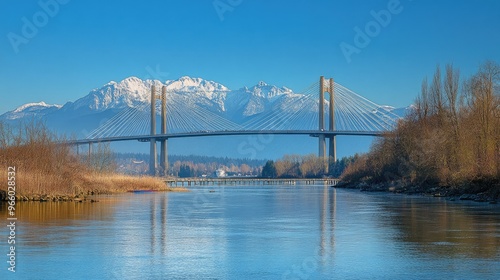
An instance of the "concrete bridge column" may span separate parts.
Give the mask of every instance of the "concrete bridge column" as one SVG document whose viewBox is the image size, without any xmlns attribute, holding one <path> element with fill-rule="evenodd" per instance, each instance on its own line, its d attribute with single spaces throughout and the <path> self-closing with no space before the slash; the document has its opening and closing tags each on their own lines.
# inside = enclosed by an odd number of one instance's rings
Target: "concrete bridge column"
<svg viewBox="0 0 500 280">
<path fill-rule="evenodd" d="M 335 131 L 335 114 L 334 105 L 335 107 L 334 80 L 330 78 L 327 85 L 323 76 L 321 75 L 319 89 L 320 87 L 319 106 L 319 131 L 325 131 L 325 123 L 324 100 L 325 96 L 324 95 L 325 91 L 328 91 L 330 99 L 329 110 L 329 131 Z M 329 164 L 336 161 L 336 136 L 332 135 L 327 137 L 329 140 L 328 149 L 329 147 L 329 154 L 327 159 L 326 150 L 326 139 L 325 135 L 319 135 L 319 157 L 323 159 L 325 172 L 328 173 L 329 169 Z"/>
<path fill-rule="evenodd" d="M 157 159 L 156 144 L 156 139 L 151 137 L 150 142 L 150 158 L 149 169 L 150 175 L 155 176 L 156 176 Z M 155 106 L 156 100 L 155 87 L 154 84 L 151 88 L 151 136 L 155 136 L 156 132 L 156 117 Z"/>
<path fill-rule="evenodd" d="M 325 127 L 324 122 L 324 77 L 322 76 L 320 77 L 319 92 L 319 130 L 323 132 Z M 319 157 L 323 159 L 326 164 L 326 146 L 325 135 L 321 134 L 319 136 Z"/>
<path fill-rule="evenodd" d="M 329 128 L 330 132 L 335 130 L 335 114 L 334 109 L 335 101 L 334 96 L 335 98 L 334 82 L 333 78 L 330 79 L 329 88 L 330 97 L 329 116 Z M 337 157 L 336 154 L 336 136 L 333 135 L 329 137 L 329 163 L 336 162 Z"/>
<path fill-rule="evenodd" d="M 160 158 L 160 162 L 162 173 L 161 175 L 166 176 L 168 175 L 168 167 L 169 169 L 168 162 L 168 161 L 167 139 L 162 139 L 161 142 Z M 166 135 L 167 131 L 166 108 L 166 86 L 162 86 L 161 105 L 162 103 L 161 112 L 161 133 Z"/>
</svg>

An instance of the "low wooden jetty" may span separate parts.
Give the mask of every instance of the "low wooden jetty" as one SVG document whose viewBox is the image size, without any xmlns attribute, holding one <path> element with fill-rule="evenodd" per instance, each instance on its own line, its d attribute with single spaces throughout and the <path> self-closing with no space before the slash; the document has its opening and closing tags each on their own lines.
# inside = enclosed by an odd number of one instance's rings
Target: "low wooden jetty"
<svg viewBox="0 0 500 280">
<path fill-rule="evenodd" d="M 265 178 L 243 177 L 222 177 L 220 178 L 170 178 L 163 180 L 170 186 L 194 186 L 223 185 L 243 186 L 248 185 L 318 185 L 328 185 L 332 186 L 336 185 L 339 181 L 339 179 L 332 178 L 300 179 L 271 179 Z"/>
</svg>

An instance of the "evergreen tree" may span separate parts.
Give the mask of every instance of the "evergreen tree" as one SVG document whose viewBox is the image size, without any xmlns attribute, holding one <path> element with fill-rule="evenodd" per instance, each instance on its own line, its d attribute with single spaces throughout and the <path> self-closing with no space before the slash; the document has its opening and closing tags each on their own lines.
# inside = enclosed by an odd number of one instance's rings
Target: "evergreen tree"
<svg viewBox="0 0 500 280">
<path fill-rule="evenodd" d="M 277 177 L 277 173 L 276 168 L 274 164 L 274 161 L 270 160 L 266 162 L 266 163 L 262 170 L 262 177 L 267 178 L 275 178 Z"/>
<path fill-rule="evenodd" d="M 180 166 L 179 177 L 183 178 L 192 177 L 192 172 L 190 166 L 186 165 L 182 165 Z"/>
</svg>

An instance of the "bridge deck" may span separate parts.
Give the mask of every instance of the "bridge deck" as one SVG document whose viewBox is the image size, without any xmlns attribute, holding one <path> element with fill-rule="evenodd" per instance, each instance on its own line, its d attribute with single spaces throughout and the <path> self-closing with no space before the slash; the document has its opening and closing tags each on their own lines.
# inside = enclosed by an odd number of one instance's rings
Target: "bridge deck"
<svg viewBox="0 0 500 280">
<path fill-rule="evenodd" d="M 249 135 L 308 135 L 312 137 L 317 137 L 321 135 L 330 136 L 344 135 L 361 136 L 382 136 L 384 132 L 364 131 L 336 131 L 304 130 L 250 130 L 246 131 L 205 131 L 193 132 L 173 133 L 150 135 L 123 136 L 89 139 L 71 140 L 64 142 L 70 144 L 83 144 L 105 142 L 127 141 L 134 140 L 145 142 L 149 142 L 152 138 L 158 141 L 173 138 L 203 137 L 214 136 L 226 136 Z"/>
<path fill-rule="evenodd" d="M 222 177 L 220 178 L 173 178 L 165 179 L 164 181 L 171 186 L 192 186 L 201 185 L 199 186 L 208 185 L 295 185 L 299 184 L 306 185 L 328 185 L 333 186 L 337 184 L 340 180 L 335 178 L 303 178 L 277 179 L 264 178 L 246 177 Z"/>
</svg>

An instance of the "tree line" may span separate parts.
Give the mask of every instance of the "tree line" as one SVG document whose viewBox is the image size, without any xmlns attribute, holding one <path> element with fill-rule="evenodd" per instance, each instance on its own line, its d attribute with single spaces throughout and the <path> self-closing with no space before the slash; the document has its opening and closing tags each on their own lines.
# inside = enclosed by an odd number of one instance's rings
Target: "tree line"
<svg viewBox="0 0 500 280">
<path fill-rule="evenodd" d="M 257 176 L 261 174 L 262 166 L 266 160 L 250 159 L 242 159 L 223 157 L 200 156 L 192 155 L 185 156 L 183 155 L 169 155 L 169 174 L 173 176 L 184 177 L 200 177 L 204 175 L 211 176 L 219 169 L 223 170 L 229 175 L 253 176 Z M 118 171 L 130 174 L 147 174 L 149 171 L 149 155 L 140 153 L 117 153 L 115 156 L 119 166 Z"/>
<path fill-rule="evenodd" d="M 328 171 L 326 173 L 324 161 L 323 159 L 313 154 L 307 155 L 285 155 L 283 158 L 276 161 L 268 160 L 263 168 L 261 176 L 265 178 L 319 178 L 328 176 L 338 178 L 342 173 L 346 167 L 358 159 L 358 155 L 348 157 L 344 157 L 341 159 L 336 161 L 330 160 Z"/>
<path fill-rule="evenodd" d="M 215 176 L 215 172 L 220 169 L 224 171 L 228 176 L 257 176 L 261 173 L 262 167 L 260 166 L 256 166 L 252 167 L 245 163 L 238 165 L 231 164 L 228 166 L 219 164 L 215 162 L 207 163 L 199 163 L 191 161 L 178 161 L 173 162 L 170 168 L 171 174 L 178 177 L 184 177 L 182 178 L 191 177 Z"/>
<path fill-rule="evenodd" d="M 425 78 L 422 83 L 421 91 L 415 102 L 415 108 L 409 116 L 398 123 L 397 128 L 376 141 L 368 154 L 362 156 L 346 169 L 341 178 L 345 181 L 360 181 L 379 182 L 395 180 L 403 180 L 413 184 L 425 184 L 445 186 L 463 185 L 475 181 L 500 180 L 500 67 L 497 63 L 489 61 L 481 65 L 477 72 L 468 78 L 461 78 L 459 69 L 447 64 L 443 71 L 438 65 L 431 80 Z"/>
</svg>

